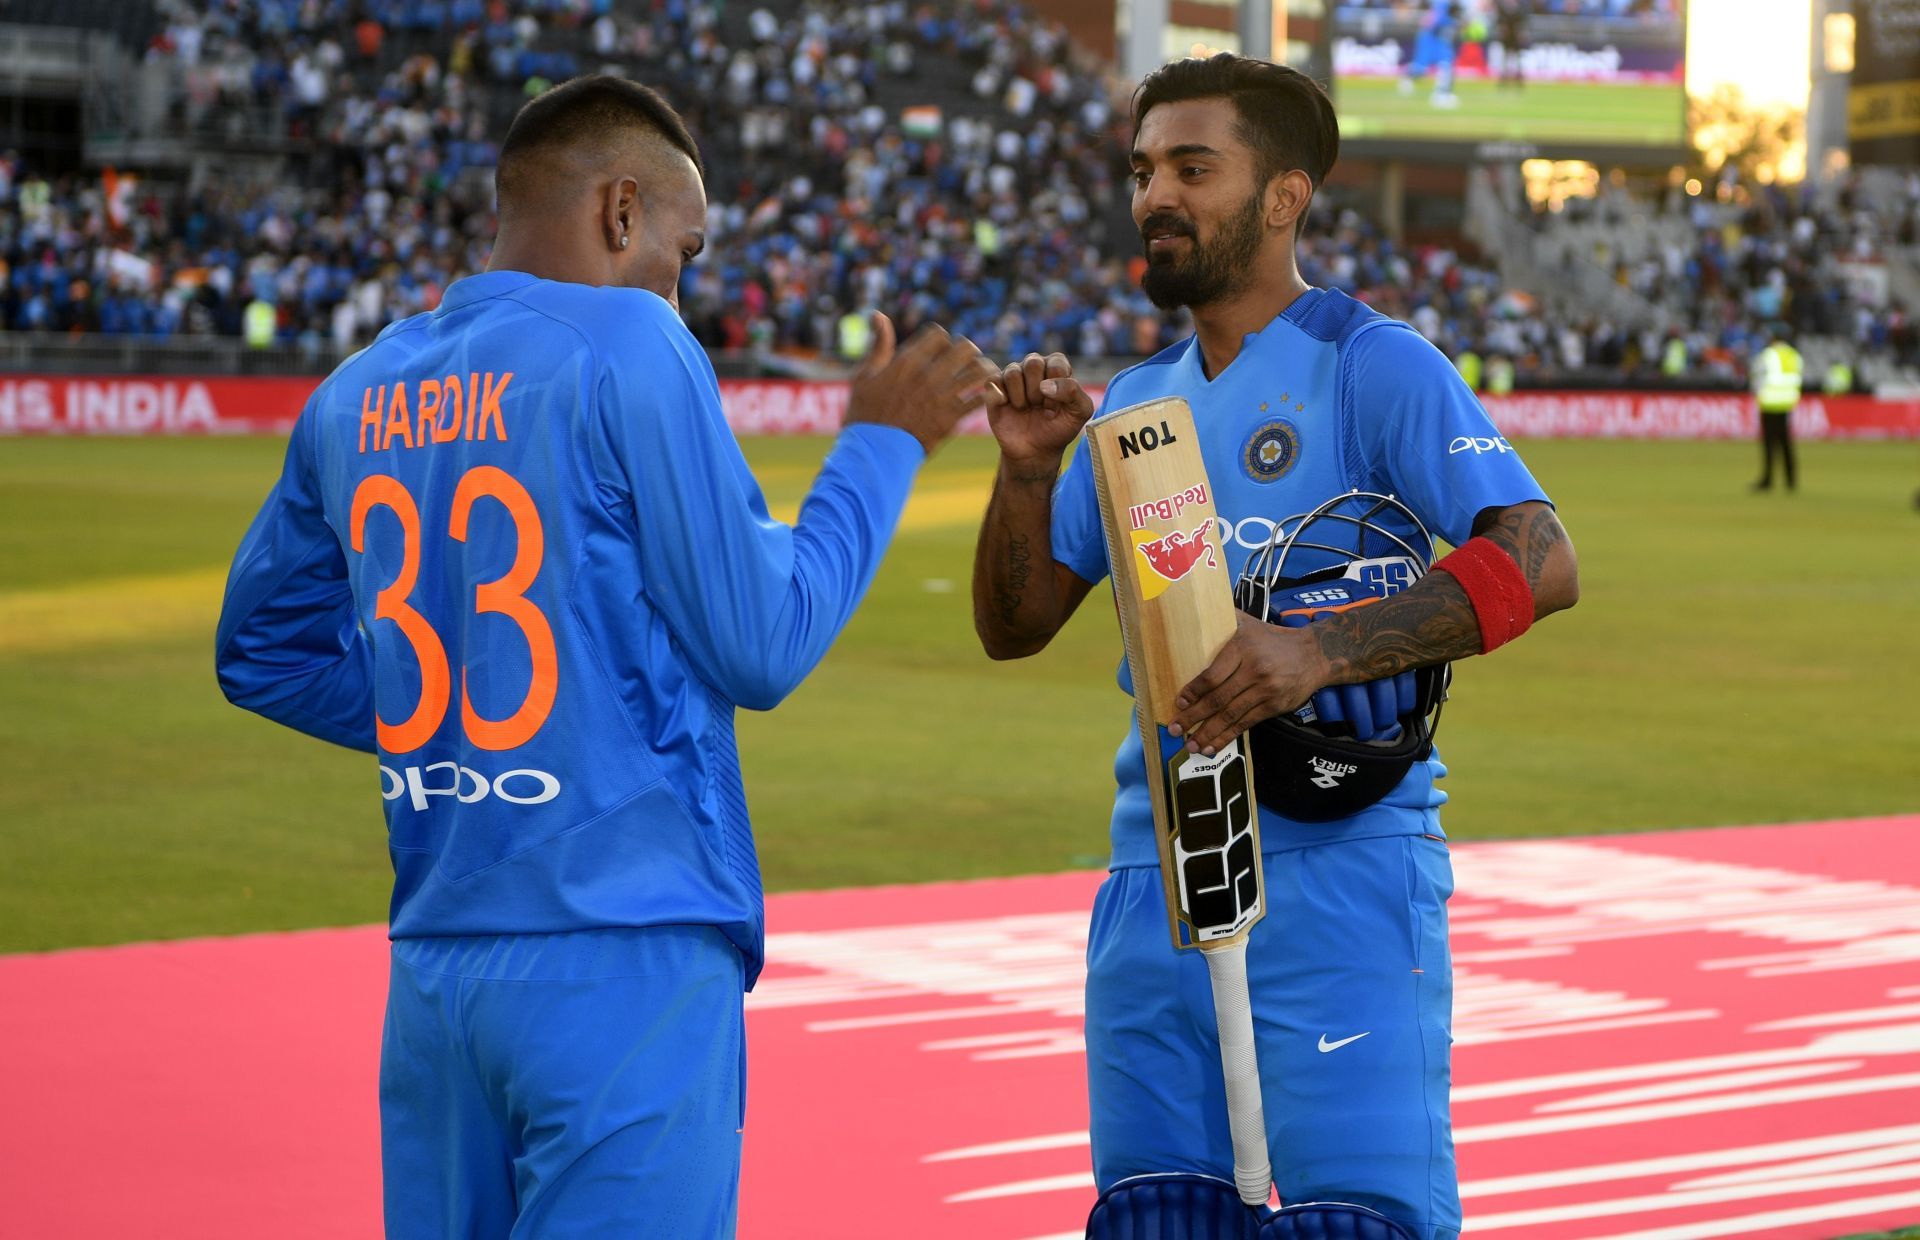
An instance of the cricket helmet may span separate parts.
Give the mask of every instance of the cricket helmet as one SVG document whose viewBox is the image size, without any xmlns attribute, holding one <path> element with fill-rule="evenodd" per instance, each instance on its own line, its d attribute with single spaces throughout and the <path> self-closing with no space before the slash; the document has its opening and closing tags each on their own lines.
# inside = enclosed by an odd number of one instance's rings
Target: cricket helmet
<svg viewBox="0 0 1920 1240">
<path fill-rule="evenodd" d="M 1269 623 L 1292 626 L 1379 601 L 1408 587 L 1426 573 L 1435 559 L 1434 539 L 1415 514 L 1394 496 L 1354 490 L 1277 523 L 1270 541 L 1253 553 L 1234 590 L 1238 608 Z M 1326 703 L 1325 689 L 1301 708 L 1254 725 L 1248 733 L 1257 799 L 1270 810 L 1295 821 L 1324 822 L 1348 817 L 1379 801 L 1401 782 L 1415 762 L 1427 759 L 1451 676 L 1448 664 L 1413 670 L 1411 692 L 1399 694 L 1394 711 L 1399 727 L 1390 739 L 1361 740 L 1350 723 L 1322 715 L 1315 702 Z"/>
</svg>

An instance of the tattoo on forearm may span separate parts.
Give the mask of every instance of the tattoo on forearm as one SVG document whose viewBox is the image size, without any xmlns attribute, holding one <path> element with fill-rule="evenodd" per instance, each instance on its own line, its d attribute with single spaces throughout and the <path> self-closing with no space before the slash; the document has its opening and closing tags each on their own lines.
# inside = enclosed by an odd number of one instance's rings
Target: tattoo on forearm
<svg viewBox="0 0 1920 1240">
<path fill-rule="evenodd" d="M 1478 623 L 1463 587 L 1448 573 L 1430 574 L 1411 589 L 1380 602 L 1348 613 L 1344 623 L 1317 625 L 1320 647 L 1334 671 L 1331 683 L 1357 683 L 1393 675 L 1409 669 L 1479 654 L 1482 645 Z"/>
<path fill-rule="evenodd" d="M 1450 573 L 1430 573 L 1410 590 L 1347 614 L 1342 621 L 1315 627 L 1322 651 L 1334 669 L 1334 683 L 1355 683 L 1392 675 L 1410 669 L 1480 654 L 1483 645 L 1478 619 L 1463 588 Z M 1501 512 L 1489 525 L 1476 531 L 1512 557 L 1536 594 L 1540 591 L 1546 566 L 1567 536 L 1552 508 L 1532 506 Z"/>
<path fill-rule="evenodd" d="M 990 651 L 1025 646 L 1037 636 L 1043 645 L 1051 630 L 1043 634 L 1035 630 L 1047 622 L 1035 617 L 1036 610 L 1044 614 L 1053 601 L 1053 575 L 1048 572 L 1050 557 L 1048 529 L 1051 490 L 1060 472 L 1058 462 L 1029 462 L 1016 465 L 1002 460 L 976 545 L 973 581 L 974 625 Z"/>
<path fill-rule="evenodd" d="M 1031 573 L 1030 541 L 1027 536 L 1015 533 L 1008 537 L 1006 556 L 1006 574 L 995 593 L 995 601 L 1001 623 L 1008 628 L 1014 628 Z"/>
</svg>

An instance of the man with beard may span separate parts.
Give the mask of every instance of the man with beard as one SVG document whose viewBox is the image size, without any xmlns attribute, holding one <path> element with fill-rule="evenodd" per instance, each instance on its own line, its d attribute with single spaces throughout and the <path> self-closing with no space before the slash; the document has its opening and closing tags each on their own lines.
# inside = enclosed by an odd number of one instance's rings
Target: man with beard
<svg viewBox="0 0 1920 1240">
<path fill-rule="evenodd" d="M 1574 552 L 1544 494 L 1444 356 L 1412 330 L 1335 291 L 1307 287 L 1295 263 L 1297 231 L 1337 152 L 1337 119 L 1322 89 L 1287 67 L 1225 54 L 1170 64 L 1148 76 L 1134 98 L 1133 211 L 1147 254 L 1144 288 L 1160 307 L 1189 306 L 1196 334 L 1115 377 L 1104 393 L 1108 410 L 1175 395 L 1191 403 L 1234 575 L 1285 519 L 1356 489 L 1397 496 L 1427 528 L 1458 548 L 1405 589 L 1300 628 L 1245 617 L 1217 660 L 1181 694 L 1176 729 L 1207 755 L 1250 726 L 1359 687 L 1490 650 L 1578 597 Z M 1430 748 L 1372 803 L 1334 821 L 1305 821 L 1263 802 L 1260 820 L 1268 915 L 1252 932 L 1248 963 L 1271 1160 L 1283 1202 L 1344 1203 L 1328 1232 L 1454 1240 L 1461 1225 L 1448 1110 L 1451 981 L 1444 905 L 1453 885 L 1434 783 L 1445 771 Z M 1089 940 L 1086 1027 L 1096 1205 L 1088 1235 L 1111 1236 L 1122 1218 L 1173 1214 L 1188 1221 L 1163 1235 L 1251 1236 L 1259 1218 L 1238 1203 L 1208 973 L 1198 954 L 1171 949 L 1140 741 L 1130 725 L 1117 758 L 1111 872 L 1096 900 Z M 994 659 L 1026 657 L 1044 648 L 1109 569 L 1087 451 L 1059 465 L 1094 409 L 1063 355 L 1007 365 L 990 418 L 1002 454 L 977 553 L 973 589 L 977 633 Z M 1387 738 L 1405 716 L 1347 729 L 1359 742 Z"/>
</svg>

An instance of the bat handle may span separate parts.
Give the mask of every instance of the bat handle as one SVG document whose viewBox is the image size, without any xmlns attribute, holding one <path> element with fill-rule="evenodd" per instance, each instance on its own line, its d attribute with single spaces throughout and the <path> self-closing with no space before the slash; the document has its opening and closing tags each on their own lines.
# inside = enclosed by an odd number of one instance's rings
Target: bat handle
<svg viewBox="0 0 1920 1240">
<path fill-rule="evenodd" d="M 1263 1206 L 1269 1201 L 1272 1179 L 1256 1054 L 1246 962 L 1247 945 L 1244 939 L 1232 946 L 1203 952 L 1209 970 L 1221 1052 L 1234 1160 L 1234 1178 L 1241 1199 L 1250 1206 Z"/>
</svg>

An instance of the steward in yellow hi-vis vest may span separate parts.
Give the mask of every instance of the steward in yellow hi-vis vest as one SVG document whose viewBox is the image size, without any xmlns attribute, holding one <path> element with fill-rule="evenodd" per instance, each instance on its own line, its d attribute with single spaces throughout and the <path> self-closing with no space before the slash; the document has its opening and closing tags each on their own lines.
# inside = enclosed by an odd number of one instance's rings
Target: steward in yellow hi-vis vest
<svg viewBox="0 0 1920 1240">
<path fill-rule="evenodd" d="M 1774 457 L 1777 451 L 1783 464 L 1786 488 L 1790 492 L 1796 489 L 1796 464 L 1791 435 L 1790 418 L 1801 397 L 1805 369 L 1801 355 L 1784 340 L 1769 337 L 1768 343 L 1754 357 L 1751 372 L 1752 389 L 1758 406 L 1763 463 L 1763 473 L 1754 486 L 1754 491 L 1769 491 L 1772 485 Z"/>
</svg>

